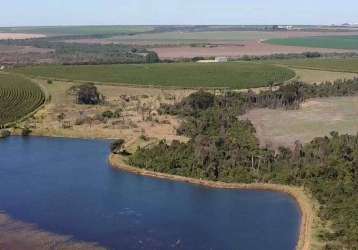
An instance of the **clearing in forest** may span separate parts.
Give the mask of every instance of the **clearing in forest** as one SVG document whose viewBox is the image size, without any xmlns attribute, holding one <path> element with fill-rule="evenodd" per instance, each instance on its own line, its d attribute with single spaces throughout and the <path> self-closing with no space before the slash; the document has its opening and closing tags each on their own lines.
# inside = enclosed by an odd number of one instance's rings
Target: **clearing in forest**
<svg viewBox="0 0 358 250">
<path fill-rule="evenodd" d="M 291 147 L 297 139 L 306 144 L 316 137 L 327 136 L 332 131 L 336 131 L 340 133 L 356 134 L 358 130 L 358 96 L 352 97 L 341 97 L 319 98 L 311 99 L 304 103 L 299 110 L 289 110 L 255 109 L 250 111 L 241 118 L 244 119 L 249 119 L 254 125 L 256 129 L 258 137 L 262 146 L 269 145 L 276 149 L 282 145 Z"/>
</svg>

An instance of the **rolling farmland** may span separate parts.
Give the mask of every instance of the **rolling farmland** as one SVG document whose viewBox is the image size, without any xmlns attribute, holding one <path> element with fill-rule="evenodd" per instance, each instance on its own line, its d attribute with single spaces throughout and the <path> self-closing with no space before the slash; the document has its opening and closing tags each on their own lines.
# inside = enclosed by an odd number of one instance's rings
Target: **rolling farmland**
<svg viewBox="0 0 358 250">
<path fill-rule="evenodd" d="M 88 81 L 103 83 L 112 83 L 138 85 L 190 87 L 214 87 L 247 88 L 267 86 L 271 82 L 279 83 L 293 78 L 295 74 L 292 70 L 282 67 L 271 65 L 241 62 L 241 63 L 208 64 L 192 63 L 159 64 L 117 65 L 75 66 L 38 66 L 22 68 L 17 69 L 16 72 L 37 77 L 42 77 L 60 79 Z"/>
<path fill-rule="evenodd" d="M 40 87 L 30 81 L 20 77 L 12 75 L 6 74 L 0 74 L 0 127 L 2 127 L 8 123 L 14 122 L 20 119 L 36 109 L 45 102 L 45 96 Z"/>
<path fill-rule="evenodd" d="M 343 49 L 358 50 L 358 38 L 357 34 L 352 36 L 328 36 L 306 37 L 297 38 L 279 39 L 281 38 L 276 39 L 272 39 L 265 41 L 268 43 L 277 45 L 294 46 L 304 47 L 319 48 Z"/>
<path fill-rule="evenodd" d="M 93 35 L 102 36 L 111 36 L 132 33 L 137 33 L 149 31 L 153 30 L 153 27 L 149 26 L 119 26 L 121 25 L 103 26 L 99 25 L 97 26 L 54 26 L 32 27 L 16 27 L 0 28 L 0 32 L 8 33 L 43 34 L 50 36 L 63 36 L 67 35 L 76 36 L 95 36 Z"/>
</svg>

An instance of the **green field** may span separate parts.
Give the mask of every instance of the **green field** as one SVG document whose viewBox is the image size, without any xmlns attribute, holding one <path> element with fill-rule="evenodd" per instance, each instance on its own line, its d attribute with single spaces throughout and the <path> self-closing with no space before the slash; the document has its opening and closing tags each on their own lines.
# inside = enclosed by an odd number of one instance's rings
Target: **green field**
<svg viewBox="0 0 358 250">
<path fill-rule="evenodd" d="M 32 82 L 21 77 L 8 74 L 0 74 L 0 127 L 2 127 L 8 123 L 14 122 L 20 119 L 37 108 L 45 102 L 45 96 L 40 87 Z"/>
<path fill-rule="evenodd" d="M 15 71 L 22 74 L 38 77 L 98 82 L 109 83 L 144 85 L 173 86 L 184 87 L 227 87 L 239 89 L 266 86 L 271 82 L 282 82 L 293 78 L 296 74 L 291 70 L 283 67 L 245 62 L 245 63 L 204 64 L 196 63 L 151 64 L 125 65 L 126 64 L 114 65 L 76 66 L 36 66 L 16 69 Z"/>
<path fill-rule="evenodd" d="M 297 68 L 315 69 L 320 70 L 328 71 L 345 72 L 358 73 L 358 58 L 354 59 L 355 58 L 349 58 L 345 59 L 298 59 L 276 60 L 271 60 L 266 62 L 266 63 L 284 65 Z"/>
<path fill-rule="evenodd" d="M 344 49 L 358 50 L 358 36 L 319 36 L 317 37 L 292 38 L 286 39 L 271 39 L 266 41 L 267 43 L 279 45 L 294 46 L 320 48 Z"/>
<path fill-rule="evenodd" d="M 137 33 L 149 31 L 153 30 L 153 27 L 149 26 L 45 26 L 43 27 L 24 27 L 4 28 L 0 28 L 0 32 L 21 33 L 28 33 L 43 34 L 51 36 L 58 35 L 62 36 L 63 35 L 88 36 L 98 35 L 103 36 L 109 36 L 125 34 L 130 33 Z"/>
</svg>

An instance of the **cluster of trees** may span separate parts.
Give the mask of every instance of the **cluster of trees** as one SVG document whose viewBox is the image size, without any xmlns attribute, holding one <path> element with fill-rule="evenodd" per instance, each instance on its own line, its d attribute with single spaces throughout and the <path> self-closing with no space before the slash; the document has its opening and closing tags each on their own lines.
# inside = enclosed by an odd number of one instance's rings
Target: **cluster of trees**
<svg viewBox="0 0 358 250">
<path fill-rule="evenodd" d="M 309 52 L 304 52 L 302 53 L 278 53 L 267 55 L 258 56 L 252 55 L 245 55 L 239 58 L 240 60 L 249 61 L 270 60 L 292 59 L 300 59 L 321 58 L 345 58 L 358 57 L 358 53 L 354 52 L 338 53 L 335 52 L 331 53 Z"/>
<path fill-rule="evenodd" d="M 330 230 L 322 232 L 320 236 L 326 243 L 325 249 L 358 249 L 358 135 L 340 135 L 333 131 L 329 137 L 316 138 L 311 143 L 304 145 L 297 141 L 293 149 L 281 147 L 276 152 L 268 148 L 260 148 L 255 133 L 255 129 L 249 121 L 242 121 L 237 117 L 248 109 L 254 107 L 287 108 L 297 108 L 302 101 L 308 98 L 326 96 L 343 96 L 357 93 L 358 79 L 318 85 L 310 85 L 299 83 L 280 87 L 277 91 L 265 91 L 260 94 L 227 92 L 223 95 L 215 95 L 202 91 L 192 94 L 176 105 L 162 105 L 160 112 L 178 115 L 185 117 L 184 121 L 178 129 L 178 133 L 190 137 L 189 142 L 185 143 L 174 141 L 170 144 L 163 140 L 157 145 L 139 149 L 129 157 L 129 163 L 138 167 L 160 172 L 218 181 L 250 183 L 254 182 L 275 183 L 294 185 L 302 185 L 309 189 L 319 202 L 321 207 L 319 215 L 326 223 L 330 222 Z"/>
<path fill-rule="evenodd" d="M 105 97 L 100 93 L 95 85 L 91 83 L 86 83 L 78 86 L 74 86 L 69 89 L 68 93 L 75 96 L 76 98 L 76 103 L 79 104 L 90 105 L 94 105 L 103 104 L 105 100 Z"/>
<path fill-rule="evenodd" d="M 299 81 L 286 85 L 282 85 L 276 90 L 271 89 L 257 93 L 250 90 L 247 92 L 236 92 L 224 90 L 220 90 L 219 94 L 213 94 L 201 90 L 187 97 L 179 103 L 173 105 L 165 104 L 161 104 L 159 111 L 161 113 L 174 115 L 193 116 L 204 109 L 212 107 L 216 107 L 228 109 L 240 115 L 244 113 L 249 109 L 256 108 L 270 108 L 275 109 L 279 108 L 286 109 L 298 109 L 304 101 L 311 98 L 337 96 L 351 96 L 358 93 L 358 78 L 346 80 L 337 80 L 334 82 L 327 82 L 320 84 L 307 84 Z"/>
</svg>

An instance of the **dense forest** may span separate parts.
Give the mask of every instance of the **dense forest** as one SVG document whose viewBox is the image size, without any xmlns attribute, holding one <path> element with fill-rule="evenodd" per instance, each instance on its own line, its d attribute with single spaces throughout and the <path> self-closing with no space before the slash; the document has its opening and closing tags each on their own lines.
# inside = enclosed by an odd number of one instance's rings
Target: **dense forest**
<svg viewBox="0 0 358 250">
<path fill-rule="evenodd" d="M 314 97 L 355 95 L 358 91 L 358 79 L 354 79 L 319 85 L 310 85 L 298 82 L 283 86 L 275 91 L 270 90 L 256 94 L 252 92 L 244 93 L 237 93 L 229 91 L 215 95 L 204 91 L 196 92 L 175 105 L 162 105 L 159 112 L 182 116 L 185 120 L 178 129 L 178 133 L 190 137 L 189 142 L 185 143 L 174 141 L 170 144 L 163 140 L 157 145 L 139 149 L 129 157 L 129 163 L 138 167 L 161 172 L 216 181 L 251 183 L 256 182 L 285 184 L 303 186 L 308 189 L 320 203 L 319 217 L 331 228 L 319 234 L 326 243 L 325 249 L 358 249 L 358 135 L 343 135 L 333 132 L 326 137 L 316 138 L 309 143 L 304 145 L 297 141 L 292 149 L 283 147 L 275 151 L 268 148 L 260 148 L 258 140 L 255 136 L 255 129 L 249 121 L 240 120 L 239 115 L 245 113 L 249 108 L 259 107 L 297 109 L 304 100 Z"/>
<path fill-rule="evenodd" d="M 43 38 L 19 40 L 1 40 L 0 45 L 13 46 L 27 46 L 45 49 L 51 49 L 55 52 L 53 56 L 55 63 L 62 64 L 105 64 L 128 63 L 152 63 L 159 62 L 159 58 L 155 52 L 149 51 L 143 48 L 137 48 L 132 46 L 113 44 L 89 44 L 70 42 L 62 41 L 57 37 L 53 38 Z"/>
</svg>

